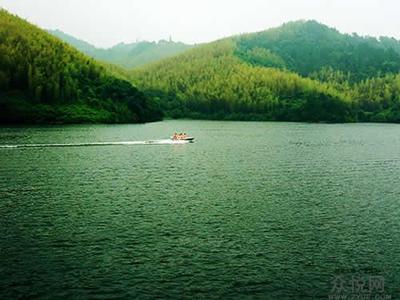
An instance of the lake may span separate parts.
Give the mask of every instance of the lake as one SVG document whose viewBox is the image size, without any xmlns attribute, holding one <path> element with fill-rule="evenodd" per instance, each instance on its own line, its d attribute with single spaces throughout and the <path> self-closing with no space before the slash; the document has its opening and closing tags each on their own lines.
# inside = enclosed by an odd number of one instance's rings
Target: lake
<svg viewBox="0 0 400 300">
<path fill-rule="evenodd" d="M 191 121 L 181 120 L 138 125 L 96 125 L 0 128 L 0 272 L 0 299 L 30 298 L 94 298 L 98 299 L 205 298 L 324 299 L 337 294 L 363 294 L 374 288 L 373 293 L 399 298 L 400 292 L 400 125 L 360 124 L 321 124 Z M 175 131 L 185 131 L 196 138 L 196 143 L 184 145 L 140 145 L 128 146 L 5 148 L 5 145 L 42 144 L 64 144 L 151 140 L 166 138 Z"/>
</svg>

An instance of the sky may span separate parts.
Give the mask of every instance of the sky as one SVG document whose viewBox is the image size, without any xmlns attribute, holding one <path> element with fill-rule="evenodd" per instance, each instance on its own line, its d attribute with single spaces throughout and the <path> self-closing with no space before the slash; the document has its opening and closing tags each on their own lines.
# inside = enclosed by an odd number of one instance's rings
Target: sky
<svg viewBox="0 0 400 300">
<path fill-rule="evenodd" d="M 347 33 L 355 32 L 361 35 L 380 36 L 388 36 L 400 39 L 400 0 L 394 0 L 0 0 L 0 6 L 17 15 L 45 29 L 58 29 L 100 47 L 109 47 L 121 42 L 129 43 L 139 40 L 157 41 L 171 37 L 174 41 L 180 41 L 193 44 L 212 41 L 224 37 L 242 33 L 259 31 L 278 26 L 289 21 L 313 19 Z"/>
</svg>

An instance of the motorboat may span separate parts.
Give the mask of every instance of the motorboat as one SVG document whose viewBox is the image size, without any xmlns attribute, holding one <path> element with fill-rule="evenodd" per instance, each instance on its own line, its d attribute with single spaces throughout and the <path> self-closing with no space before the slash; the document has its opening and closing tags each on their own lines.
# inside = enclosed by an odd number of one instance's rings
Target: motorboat
<svg viewBox="0 0 400 300">
<path fill-rule="evenodd" d="M 195 138 L 187 135 L 185 133 L 181 134 L 177 134 L 175 133 L 172 137 L 171 135 L 171 140 L 174 141 L 191 142 L 191 143 L 194 142 Z"/>
</svg>

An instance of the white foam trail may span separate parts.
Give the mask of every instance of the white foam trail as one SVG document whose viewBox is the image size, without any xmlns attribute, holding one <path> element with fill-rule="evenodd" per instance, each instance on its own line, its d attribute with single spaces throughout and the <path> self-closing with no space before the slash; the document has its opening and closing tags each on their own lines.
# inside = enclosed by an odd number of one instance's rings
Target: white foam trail
<svg viewBox="0 0 400 300">
<path fill-rule="evenodd" d="M 25 148 L 39 148 L 62 147 L 83 147 L 106 146 L 123 146 L 146 145 L 171 145 L 188 144 L 188 141 L 175 141 L 168 139 L 163 140 L 159 140 L 141 141 L 133 141 L 111 142 L 105 142 L 83 143 L 79 143 L 57 144 L 27 144 L 5 145 L 0 145 L 0 148 L 6 149 Z"/>
</svg>

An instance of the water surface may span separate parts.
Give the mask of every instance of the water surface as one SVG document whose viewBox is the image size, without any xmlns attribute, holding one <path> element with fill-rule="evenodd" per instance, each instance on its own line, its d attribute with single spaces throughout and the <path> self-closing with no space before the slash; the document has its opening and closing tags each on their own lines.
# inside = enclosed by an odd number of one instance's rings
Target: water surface
<svg viewBox="0 0 400 300">
<path fill-rule="evenodd" d="M 99 299 L 136 298 L 260 298 L 275 299 L 282 298 L 327 299 L 332 293 L 332 280 L 340 275 L 347 283 L 354 277 L 384 276 L 386 293 L 396 300 L 400 295 L 400 127 L 396 125 L 358 124 L 335 125 L 313 124 L 187 121 L 166 121 L 144 125 L 98 125 L 0 128 L 0 145 L 47 144 L 75 144 L 163 139 L 175 131 L 185 131 L 196 137 L 196 143 L 187 145 L 114 145 L 94 147 L 70 147 L 0 148 L 0 298 L 94 298 Z"/>
</svg>

